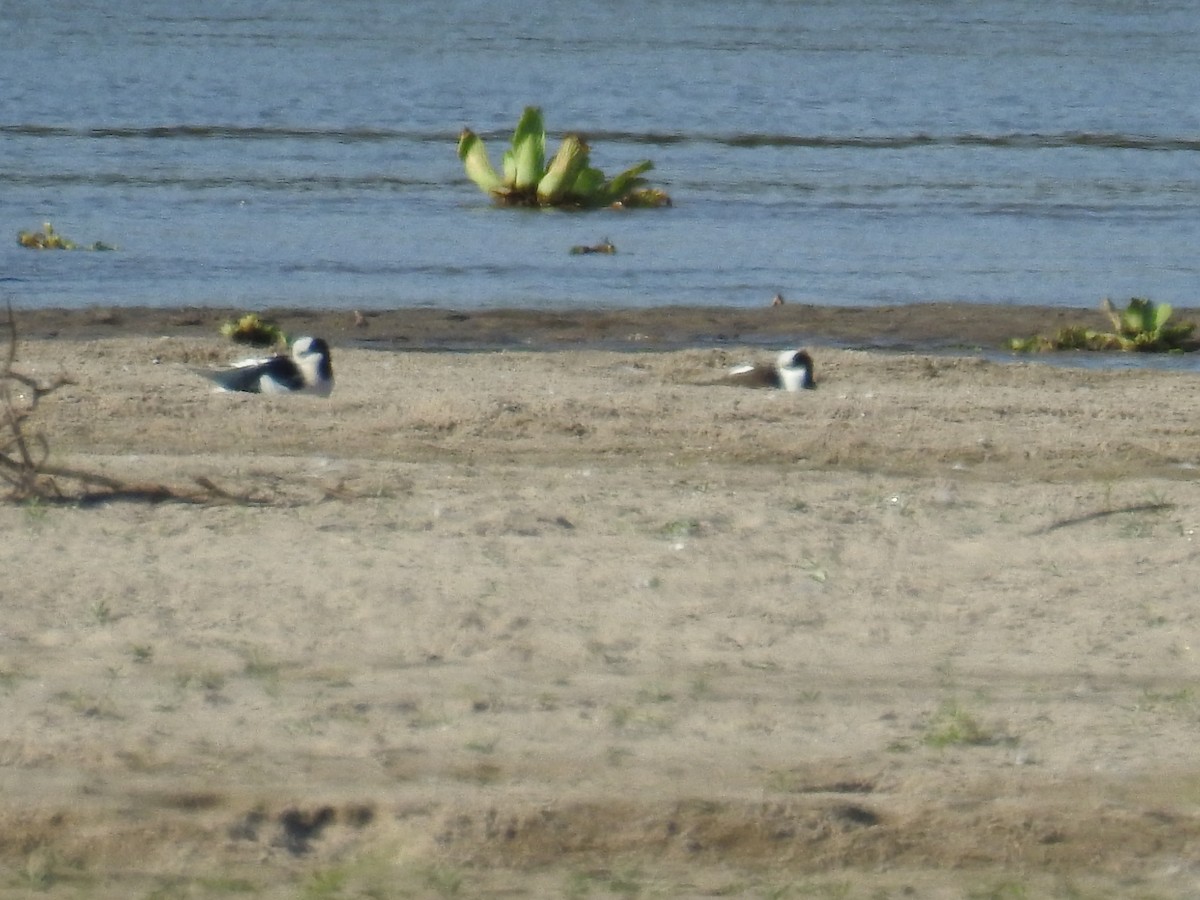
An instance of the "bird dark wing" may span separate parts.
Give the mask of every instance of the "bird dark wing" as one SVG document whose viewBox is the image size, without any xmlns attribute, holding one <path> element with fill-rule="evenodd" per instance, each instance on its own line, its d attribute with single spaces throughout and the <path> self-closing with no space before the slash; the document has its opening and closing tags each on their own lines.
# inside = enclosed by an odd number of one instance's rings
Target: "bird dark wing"
<svg viewBox="0 0 1200 900">
<path fill-rule="evenodd" d="M 265 368 L 260 373 L 259 381 L 261 391 L 261 383 L 265 380 L 273 381 L 280 388 L 290 391 L 300 390 L 306 386 L 302 371 L 299 367 L 291 358 L 284 356 L 274 356 L 264 364 Z"/>
<path fill-rule="evenodd" d="M 285 390 L 297 390 L 304 387 L 303 377 L 293 361 L 283 356 L 276 356 L 265 360 L 224 370 L 208 371 L 203 373 L 224 390 L 231 391 L 259 393 L 263 391 L 263 380 L 271 380 Z"/>
</svg>

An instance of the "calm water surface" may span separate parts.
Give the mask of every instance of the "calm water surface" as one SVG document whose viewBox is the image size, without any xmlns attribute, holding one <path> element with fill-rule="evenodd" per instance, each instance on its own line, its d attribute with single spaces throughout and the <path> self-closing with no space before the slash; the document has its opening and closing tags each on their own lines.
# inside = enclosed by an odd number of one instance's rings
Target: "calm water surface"
<svg viewBox="0 0 1200 900">
<path fill-rule="evenodd" d="M 218 0 L 188 8 L 167 0 L 81 3 L 2 5 L 0 48 L 0 294 L 19 305 L 219 305 L 387 308 L 418 305 L 568 307 L 686 304 L 763 305 L 777 290 L 796 301 L 865 305 L 947 300 L 1077 305 L 1136 295 L 1193 306 L 1200 265 L 1200 65 L 1200 6 L 1188 0 L 1008 0 L 738 0 L 613 0 L 604 4 L 431 2 Z M 454 152 L 458 131 L 467 124 L 488 137 L 495 161 L 523 105 L 541 104 L 554 139 L 570 128 L 590 136 L 594 162 L 610 173 L 646 157 L 656 161 L 653 179 L 677 201 L 669 211 L 579 213 L 498 211 L 465 178 Z M 115 253 L 40 253 L 18 248 L 15 235 L 46 220 L 80 243 L 102 240 L 120 247 Z M 608 238 L 619 247 L 616 256 L 571 257 L 569 246 Z"/>
</svg>

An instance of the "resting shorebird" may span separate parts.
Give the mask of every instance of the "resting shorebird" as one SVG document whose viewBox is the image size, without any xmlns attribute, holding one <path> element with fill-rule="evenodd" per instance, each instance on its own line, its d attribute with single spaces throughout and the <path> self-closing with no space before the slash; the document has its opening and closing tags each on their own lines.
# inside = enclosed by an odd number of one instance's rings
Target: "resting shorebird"
<svg viewBox="0 0 1200 900">
<path fill-rule="evenodd" d="M 294 342 L 289 354 L 278 354 L 270 357 L 243 360 L 224 370 L 197 370 L 214 382 L 220 391 L 273 394 L 306 393 L 326 397 L 332 392 L 334 381 L 329 346 L 322 338 L 302 337 Z"/>
<path fill-rule="evenodd" d="M 773 365 L 763 365 L 747 364 L 734 367 L 723 380 L 723 383 L 751 387 L 777 388 L 792 392 L 816 387 L 813 372 L 813 361 L 808 352 L 803 350 L 789 350 L 779 353 Z"/>
</svg>

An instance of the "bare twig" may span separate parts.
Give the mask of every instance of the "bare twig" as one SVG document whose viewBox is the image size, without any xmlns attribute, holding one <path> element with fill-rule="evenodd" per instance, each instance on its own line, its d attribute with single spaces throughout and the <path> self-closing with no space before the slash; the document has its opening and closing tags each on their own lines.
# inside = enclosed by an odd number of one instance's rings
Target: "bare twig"
<svg viewBox="0 0 1200 900">
<path fill-rule="evenodd" d="M 1119 508 L 1102 510 L 1092 513 L 1056 521 L 1030 534 L 1034 536 L 1046 534 L 1062 528 L 1083 524 L 1117 515 L 1126 514 L 1167 511 L 1175 508 L 1175 504 L 1170 502 L 1148 502 Z"/>
<path fill-rule="evenodd" d="M 143 502 L 228 503 L 247 505 L 266 505 L 272 501 L 249 494 L 234 493 L 219 487 L 208 478 L 198 477 L 195 482 L 199 489 L 157 484 L 132 483 L 99 473 L 48 463 L 50 448 L 44 434 L 29 432 L 28 424 L 42 399 L 65 386 L 76 384 L 70 377 L 60 376 L 46 383 L 15 369 L 17 353 L 17 329 L 11 303 L 7 305 L 7 319 L 2 325 L 8 333 L 0 375 L 0 486 L 8 485 L 6 499 L 17 502 L 40 501 L 93 504 L 118 500 L 135 500 Z M 72 490 L 65 490 L 59 482 L 71 485 Z"/>
<path fill-rule="evenodd" d="M 14 314 L 9 303 L 5 325 L 9 333 L 3 367 L 0 371 L 0 480 L 10 485 L 10 497 L 20 500 L 58 494 L 58 487 L 44 467 L 49 453 L 48 445 L 43 435 L 28 435 L 23 424 L 34 413 L 43 397 L 72 382 L 69 378 L 61 377 L 47 384 L 14 369 L 16 357 L 17 333 Z"/>
</svg>

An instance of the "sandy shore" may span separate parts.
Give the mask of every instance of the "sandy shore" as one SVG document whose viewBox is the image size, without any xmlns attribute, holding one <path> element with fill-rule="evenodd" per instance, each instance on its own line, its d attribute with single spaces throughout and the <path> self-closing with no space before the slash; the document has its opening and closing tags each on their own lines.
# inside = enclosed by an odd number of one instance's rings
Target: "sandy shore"
<svg viewBox="0 0 1200 900">
<path fill-rule="evenodd" d="M 1200 518 L 1194 372 L 1094 371 L 983 360 L 943 351 L 1053 327 L 1060 311 L 981 311 L 928 307 L 916 312 L 816 325 L 816 312 L 792 306 L 758 312 L 577 316 L 384 314 L 357 328 L 345 315 L 287 314 L 285 328 L 330 335 L 338 384 L 331 399 L 215 395 L 193 370 L 238 355 L 213 335 L 223 313 L 82 312 L 23 316 L 17 368 L 41 378 L 73 376 L 37 410 L 53 462 L 133 482 L 193 487 L 200 477 L 247 502 L 0 505 L 0 670 L 0 891 L 6 896 L 618 897 L 1183 896 L 1200 892 L 1200 771 L 1196 770 L 1198 622 L 1191 593 Z M 727 366 L 799 337 L 816 350 L 819 390 L 793 395 L 713 385 Z M 886 344 L 923 350 L 839 349 Z"/>
<path fill-rule="evenodd" d="M 1009 338 L 1052 333 L 1069 324 L 1107 330 L 1109 323 L 1097 305 L 1087 308 L 935 303 L 887 307 L 853 308 L 790 303 L 753 309 L 671 306 L 643 310 L 553 311 L 494 309 L 456 311 L 426 308 L 362 312 L 283 309 L 257 311 L 292 335 L 318 334 L 340 346 L 398 350 L 481 349 L 559 349 L 582 346 L 629 350 L 668 350 L 718 346 L 818 344 L 833 347 L 926 350 L 1002 348 Z M 79 310 L 19 310 L 21 333 L 33 339 L 54 338 L 77 340 L 138 336 L 213 337 L 222 322 L 240 316 L 245 310 L 212 308 L 158 309 L 116 307 Z M 1197 321 L 1200 310 L 1176 309 L 1175 320 Z"/>
</svg>

